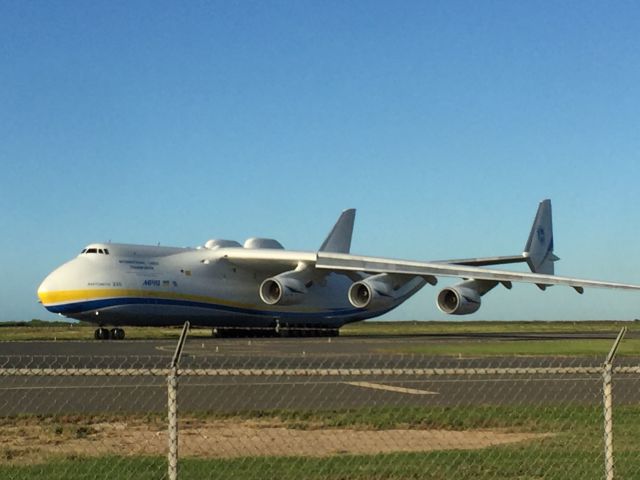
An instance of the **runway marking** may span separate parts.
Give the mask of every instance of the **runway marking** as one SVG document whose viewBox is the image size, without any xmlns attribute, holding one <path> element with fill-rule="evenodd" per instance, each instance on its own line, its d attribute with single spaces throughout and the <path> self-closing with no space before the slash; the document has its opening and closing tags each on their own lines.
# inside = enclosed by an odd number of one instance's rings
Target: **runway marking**
<svg viewBox="0 0 640 480">
<path fill-rule="evenodd" d="M 401 387 L 394 386 L 375 383 L 365 382 L 342 382 L 345 384 L 365 388 L 402 393 L 417 395 L 437 395 L 438 392 Z"/>
<path fill-rule="evenodd" d="M 213 382 L 209 383 L 205 382 L 192 383 L 186 382 L 181 384 L 181 388 L 231 387 L 248 387 L 246 388 L 259 387 L 292 386 L 328 385 L 348 385 L 381 390 L 418 395 L 436 395 L 440 392 L 429 391 L 368 382 L 305 382 L 286 381 L 282 382 L 231 383 L 219 382 Z M 106 385 L 63 385 L 53 386 L 49 385 L 37 386 L 12 386 L 0 387 L 0 391 L 43 390 L 91 390 L 102 389 L 107 390 L 149 388 L 160 388 L 165 389 L 167 385 L 161 384 L 124 384 L 120 385 L 116 384 Z"/>
</svg>

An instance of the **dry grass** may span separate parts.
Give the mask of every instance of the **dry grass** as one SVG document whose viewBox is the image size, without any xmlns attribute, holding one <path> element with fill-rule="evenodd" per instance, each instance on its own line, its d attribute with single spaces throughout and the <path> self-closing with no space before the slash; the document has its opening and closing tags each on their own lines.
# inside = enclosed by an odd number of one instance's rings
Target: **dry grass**
<svg viewBox="0 0 640 480">
<path fill-rule="evenodd" d="M 277 420 L 258 421 L 233 419 L 223 420 L 211 420 L 190 418 L 182 420 L 179 451 L 182 457 L 211 458 L 232 458 L 248 456 L 291 456 L 324 457 L 340 454 L 376 454 L 400 452 L 422 452 L 440 450 L 472 450 L 545 438 L 552 435 L 548 433 L 516 433 L 498 429 L 456 431 L 437 429 L 411 429 L 399 428 L 380 430 L 356 428 L 292 429 Z M 125 456 L 164 456 L 167 451 L 167 434 L 165 426 L 160 420 L 130 419 L 121 422 L 71 423 L 42 422 L 34 417 L 4 424 L 0 429 L 1 463 L 21 465 L 43 463 L 55 456 L 77 456 L 86 457 L 110 455 Z"/>
</svg>

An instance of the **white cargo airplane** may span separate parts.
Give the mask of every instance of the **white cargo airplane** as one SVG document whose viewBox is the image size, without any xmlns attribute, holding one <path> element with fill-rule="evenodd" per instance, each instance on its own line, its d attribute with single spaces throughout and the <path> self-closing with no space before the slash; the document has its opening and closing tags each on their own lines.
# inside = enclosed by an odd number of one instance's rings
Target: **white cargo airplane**
<svg viewBox="0 0 640 480">
<path fill-rule="evenodd" d="M 436 303 L 442 312 L 455 315 L 472 314 L 480 308 L 482 296 L 499 284 L 511 289 L 512 282 L 532 283 L 543 289 L 552 285 L 568 285 L 583 294 L 583 287 L 595 287 L 640 290 L 640 286 L 554 276 L 554 261 L 551 206 L 550 200 L 544 200 L 539 207 L 524 251 L 521 255 L 428 262 L 411 261 L 353 255 L 349 253 L 356 210 L 345 210 L 317 252 L 287 251 L 276 239 L 250 238 L 243 245 L 231 240 L 210 240 L 199 248 L 182 248 L 106 243 L 89 244 L 78 256 L 52 272 L 39 287 L 38 296 L 46 310 L 72 318 L 95 323 L 100 327 L 94 332 L 97 339 L 124 339 L 123 325 L 152 326 L 180 325 L 188 319 L 193 325 L 212 327 L 215 334 L 238 334 L 242 328 L 282 335 L 297 334 L 309 329 L 333 335 L 345 324 L 382 315 L 398 306 L 427 284 L 436 285 L 438 277 L 461 277 L 463 282 L 440 290 Z M 490 265 L 511 264 L 526 261 L 533 274 L 481 268 Z"/>
</svg>

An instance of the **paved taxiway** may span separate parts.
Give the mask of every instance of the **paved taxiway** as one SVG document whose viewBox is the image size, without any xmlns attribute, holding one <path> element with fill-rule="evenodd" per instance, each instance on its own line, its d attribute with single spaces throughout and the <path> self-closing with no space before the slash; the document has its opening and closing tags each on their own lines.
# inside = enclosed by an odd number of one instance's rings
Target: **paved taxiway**
<svg viewBox="0 0 640 480">
<path fill-rule="evenodd" d="M 370 406 L 431 405 L 536 405 L 567 404 L 600 405 L 602 377 L 598 374 L 454 375 L 420 375 L 402 373 L 392 374 L 301 376 L 283 374 L 267 375 L 181 376 L 179 398 L 181 411 L 213 411 L 226 412 L 273 409 L 329 409 Z M 602 358 L 535 357 L 473 358 L 414 356 L 389 353 L 399 346 L 410 344 L 422 345 L 470 337 L 428 335 L 420 336 L 259 339 L 232 339 L 194 338 L 186 343 L 181 364 L 183 368 L 206 369 L 298 369 L 302 368 L 349 369 L 475 368 L 600 366 Z M 124 412 L 166 412 L 166 378 L 162 376 L 87 376 L 67 377 L 35 376 L 3 376 L 0 385 L 0 416 L 23 413 L 54 414 Z M 151 340 L 141 341 L 0 342 L 0 368 L 90 368 L 94 369 L 167 368 L 175 348 L 175 341 Z M 616 379 L 615 394 L 617 403 L 640 403 L 640 375 L 624 375 Z M 503 339 L 524 341 L 559 336 L 540 334 L 496 335 L 472 335 L 477 341 Z M 621 362 L 637 365 L 640 359 L 623 358 Z M 598 337 L 613 339 L 613 334 Z"/>
</svg>

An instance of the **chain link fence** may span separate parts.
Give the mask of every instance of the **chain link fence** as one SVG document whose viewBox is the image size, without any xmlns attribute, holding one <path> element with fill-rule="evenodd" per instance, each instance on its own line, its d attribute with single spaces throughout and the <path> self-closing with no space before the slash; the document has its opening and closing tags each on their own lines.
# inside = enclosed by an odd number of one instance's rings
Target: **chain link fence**
<svg viewBox="0 0 640 480">
<path fill-rule="evenodd" d="M 640 367 L 631 360 L 617 361 L 592 358 L 463 358 L 393 355 L 306 355 L 281 355 L 269 351 L 269 341 L 262 342 L 262 355 L 249 348 L 246 354 L 227 356 L 210 350 L 211 344 L 188 342 L 172 356 L 0 356 L 0 478 L 5 479 L 262 479 L 266 478 L 355 479 L 565 479 L 640 478 Z"/>
</svg>

